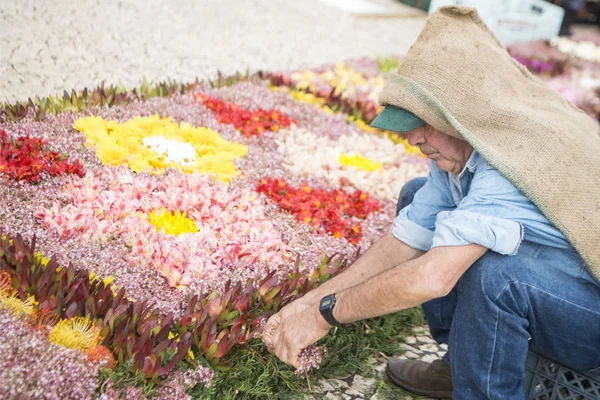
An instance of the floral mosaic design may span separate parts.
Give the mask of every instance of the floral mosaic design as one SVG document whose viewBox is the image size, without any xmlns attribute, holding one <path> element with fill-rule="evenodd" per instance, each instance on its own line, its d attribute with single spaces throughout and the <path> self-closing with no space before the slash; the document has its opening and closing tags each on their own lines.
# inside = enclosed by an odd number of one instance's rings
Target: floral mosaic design
<svg viewBox="0 0 600 400">
<path fill-rule="evenodd" d="M 236 158 L 247 154 L 247 146 L 225 140 L 216 132 L 207 128 L 197 128 L 185 123 L 179 124 L 175 123 L 169 118 L 161 118 L 157 115 L 150 117 L 137 117 L 121 124 L 114 121 L 109 121 L 93 116 L 79 119 L 74 123 L 75 128 L 86 135 L 86 146 L 95 147 L 100 160 L 105 164 L 114 166 L 124 164 L 137 173 L 148 172 L 155 174 L 163 174 L 167 168 L 173 168 L 188 173 L 195 171 L 206 174 L 210 174 L 222 180 L 227 180 L 238 173 L 233 162 Z"/>
<path fill-rule="evenodd" d="M 428 174 L 428 159 L 395 134 L 368 127 L 379 110 L 376 97 L 400 59 L 392 57 L 378 60 L 358 59 L 304 71 L 287 71 L 170 87 L 164 84 L 158 88 L 118 94 L 100 89 L 45 103 L 4 105 L 0 117 L 0 290 L 0 349 L 18 355 L 12 365 L 0 360 L 0 380 L 17 383 L 0 388 L 0 397 L 40 396 L 41 390 L 60 398 L 87 397 L 99 391 L 108 398 L 141 396 L 139 387 L 120 388 L 97 380 L 102 369 L 130 368 L 130 372 L 157 387 L 157 396 L 186 398 L 188 390 L 197 385 L 208 386 L 219 371 L 236 366 L 228 357 L 233 349 L 244 346 L 259 337 L 267 317 L 344 268 L 391 228 L 398 194 L 406 180 Z M 516 58 L 593 118 L 599 118 L 597 44 L 537 43 L 509 49 Z M 300 372 L 306 373 L 328 357 L 325 349 L 313 347 L 303 352 Z"/>
<path fill-rule="evenodd" d="M 240 263 L 255 267 L 258 263 L 276 266 L 289 261 L 285 243 L 264 214 L 264 208 L 258 200 L 257 194 L 250 191 L 230 190 L 222 184 L 210 182 L 206 177 L 199 174 L 170 174 L 162 180 L 149 176 L 138 175 L 124 168 L 112 169 L 102 168 L 95 174 L 89 173 L 82 179 L 74 181 L 67 189 L 68 202 L 65 206 L 55 202 L 52 207 L 39 210 L 38 217 L 48 228 L 63 238 L 77 236 L 84 240 L 94 240 L 106 242 L 114 235 L 121 235 L 130 251 L 127 257 L 131 264 L 158 270 L 171 286 L 186 286 L 193 280 L 210 280 L 210 276 L 222 274 L 224 269 L 236 268 L 241 275 Z"/>
</svg>

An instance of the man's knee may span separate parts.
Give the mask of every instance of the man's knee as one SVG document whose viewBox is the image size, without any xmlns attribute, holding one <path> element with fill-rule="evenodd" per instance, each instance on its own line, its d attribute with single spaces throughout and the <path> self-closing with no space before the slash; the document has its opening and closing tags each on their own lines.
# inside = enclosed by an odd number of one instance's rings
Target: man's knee
<svg viewBox="0 0 600 400">
<path fill-rule="evenodd" d="M 524 273 L 526 273 L 526 267 L 519 265 L 520 256 L 509 256 L 501 255 L 495 252 L 489 251 L 472 265 L 468 269 L 459 280 L 458 287 L 459 293 L 470 293 L 476 295 L 484 295 L 490 298 L 496 298 L 501 292 L 509 287 L 511 283 L 518 282 Z"/>
</svg>

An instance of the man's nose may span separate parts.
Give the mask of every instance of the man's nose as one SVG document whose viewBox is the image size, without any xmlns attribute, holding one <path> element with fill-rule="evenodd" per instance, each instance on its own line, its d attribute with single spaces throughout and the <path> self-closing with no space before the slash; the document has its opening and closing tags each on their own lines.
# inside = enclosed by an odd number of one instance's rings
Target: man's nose
<svg viewBox="0 0 600 400">
<path fill-rule="evenodd" d="M 424 143 L 424 137 L 420 131 L 420 129 L 416 129 L 408 133 L 408 135 L 407 139 L 410 145 L 412 146 L 416 146 L 420 144 Z"/>
</svg>

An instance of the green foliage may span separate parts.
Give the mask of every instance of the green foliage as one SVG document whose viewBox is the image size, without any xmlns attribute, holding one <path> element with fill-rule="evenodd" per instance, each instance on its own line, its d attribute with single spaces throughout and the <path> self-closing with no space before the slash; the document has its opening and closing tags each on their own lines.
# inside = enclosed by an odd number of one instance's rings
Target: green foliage
<svg viewBox="0 0 600 400">
<path fill-rule="evenodd" d="M 329 357 L 325 360 L 321 369 L 317 371 L 315 375 L 327 378 L 342 377 L 359 372 L 364 373 L 372 372 L 372 368 L 367 359 L 384 354 L 388 356 L 397 355 L 403 353 L 401 339 L 409 333 L 412 327 L 424 323 L 423 316 L 419 307 L 408 310 L 365 321 L 358 322 L 348 327 L 339 328 L 323 339 L 323 343 L 329 350 Z"/>
<path fill-rule="evenodd" d="M 101 383 L 99 390 L 101 394 L 107 389 L 105 388 L 109 381 L 114 389 L 119 389 L 134 385 L 142 388 L 144 395 L 151 397 L 155 392 L 156 387 L 154 383 L 147 380 L 143 372 L 134 372 L 132 369 L 132 361 L 130 361 L 119 365 L 113 369 L 105 368 L 101 369 L 99 379 Z"/>
<path fill-rule="evenodd" d="M 358 373 L 369 375 L 373 375 L 373 359 L 382 355 L 396 355 L 402 353 L 401 338 L 410 332 L 410 327 L 424 323 L 422 311 L 416 308 L 382 317 L 356 323 L 333 331 L 318 344 L 327 346 L 329 352 L 320 369 L 304 377 L 295 376 L 293 368 L 284 364 L 266 350 L 265 346 L 259 341 L 254 341 L 243 347 L 238 347 L 226 358 L 227 368 L 218 371 L 210 389 L 199 386 L 189 391 L 193 399 L 262 399 L 266 398 L 281 399 L 293 399 L 302 398 L 302 393 L 308 393 L 319 379 L 346 378 L 352 374 Z"/>
<path fill-rule="evenodd" d="M 208 82 L 212 88 L 216 88 L 232 86 L 234 84 L 243 81 L 252 81 L 257 82 L 263 79 L 257 74 L 251 74 L 248 67 L 244 73 L 237 72 L 233 75 L 227 76 L 223 75 L 220 71 L 217 71 L 217 78 L 213 80 L 209 78 Z"/>
<path fill-rule="evenodd" d="M 320 282 L 344 269 L 348 261 L 338 257 L 324 257 L 321 266 L 308 276 L 299 273 L 300 265 L 299 259 L 287 276 L 275 276 L 275 270 L 257 284 L 249 282 L 245 285 L 226 285 L 222 293 L 214 292 L 202 299 L 195 295 L 190 299 L 182 317 L 175 321 L 170 315 L 162 320 L 147 301 L 133 301 L 127 298 L 124 289 L 116 291 L 110 283 L 106 284 L 98 279 L 91 279 L 88 270 L 77 270 L 73 266 L 59 267 L 54 256 L 47 263 L 36 252 L 35 236 L 28 245 L 20 235 L 10 238 L 0 232 L 0 268 L 10 275 L 11 282 L 21 300 L 33 295 L 37 302 L 38 311 L 50 311 L 63 318 L 78 316 L 86 317 L 93 321 L 100 331 L 104 344 L 112 351 L 120 366 L 129 363 L 133 373 L 142 373 L 148 381 L 155 382 L 166 375 L 185 359 L 191 349 L 218 368 L 224 357 L 236 346 L 245 345 L 262 331 L 262 322 L 282 306 L 305 294 Z"/>
<path fill-rule="evenodd" d="M 399 59 L 394 57 L 378 57 L 379 68 L 382 73 L 385 73 L 393 71 L 397 69 L 399 65 Z"/>
<path fill-rule="evenodd" d="M 70 93 L 66 91 L 61 95 L 51 96 L 44 98 L 37 98 L 22 102 L 0 104 L 0 120 L 19 121 L 26 117 L 31 110 L 36 120 L 41 120 L 48 114 L 55 115 L 64 112 L 80 112 L 94 106 L 107 107 L 126 104 L 130 102 L 140 100 L 144 101 L 154 97 L 166 97 L 178 93 L 187 93 L 196 89 L 201 84 L 197 79 L 190 83 L 182 83 L 172 80 L 161 82 L 148 82 L 145 78 L 140 87 L 129 90 L 122 84 L 105 86 L 104 82 L 93 90 L 84 89 L 78 92 L 73 89 Z M 231 78 L 223 77 L 224 81 Z"/>
</svg>

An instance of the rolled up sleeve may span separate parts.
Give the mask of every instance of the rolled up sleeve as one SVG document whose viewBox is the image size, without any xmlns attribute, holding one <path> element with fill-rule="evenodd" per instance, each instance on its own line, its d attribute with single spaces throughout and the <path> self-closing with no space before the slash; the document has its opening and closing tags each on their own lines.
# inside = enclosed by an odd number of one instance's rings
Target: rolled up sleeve
<svg viewBox="0 0 600 400">
<path fill-rule="evenodd" d="M 392 233 L 397 239 L 418 250 L 427 251 L 431 248 L 434 233 L 436 217 L 440 211 L 448 210 L 452 209 L 454 205 L 448 194 L 447 183 L 446 177 L 437 168 L 433 168 L 433 164 L 426 182 L 415 194 L 412 203 L 400 211 L 393 224 Z"/>
<path fill-rule="evenodd" d="M 472 212 L 460 210 L 449 212 L 442 212 L 437 216 L 435 234 L 432 239 L 431 247 L 448 246 L 462 246 L 470 244 L 478 244 L 500 254 L 507 255 L 515 255 L 517 252 L 523 237 L 523 228 L 520 223 L 506 219 L 488 216 Z"/>
<path fill-rule="evenodd" d="M 468 194 L 462 200 L 456 209 L 446 212 L 440 212 L 436 219 L 434 236 L 432 240 L 432 247 L 451 246 L 462 246 L 470 244 L 478 244 L 502 255 L 516 255 L 525 234 L 525 228 L 521 222 L 537 211 L 534 205 L 509 181 L 505 178 L 495 169 L 488 166 L 477 171 L 473 178 Z"/>
<path fill-rule="evenodd" d="M 407 218 L 407 211 L 410 206 L 403 209 L 395 220 L 392 230 L 392 234 L 399 240 L 400 240 L 409 246 L 418 250 L 427 251 L 431 248 L 434 232 Z"/>
</svg>

